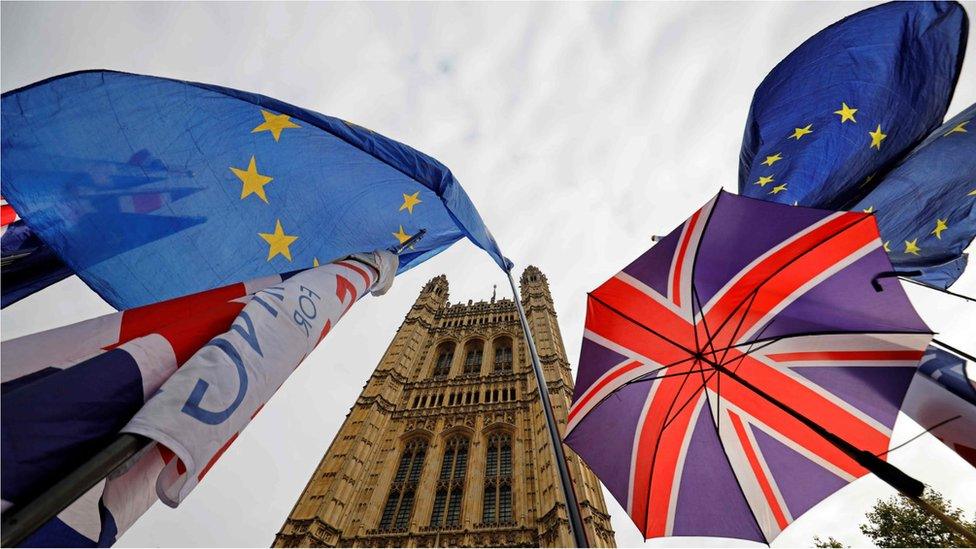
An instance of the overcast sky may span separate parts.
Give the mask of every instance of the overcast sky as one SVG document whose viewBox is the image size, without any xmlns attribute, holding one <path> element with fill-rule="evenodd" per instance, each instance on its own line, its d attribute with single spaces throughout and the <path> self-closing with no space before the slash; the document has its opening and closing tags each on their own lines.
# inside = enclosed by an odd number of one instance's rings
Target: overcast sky
<svg viewBox="0 0 976 549">
<path fill-rule="evenodd" d="M 585 295 L 646 249 L 653 234 L 666 234 L 722 187 L 734 192 L 743 126 L 754 89 L 776 63 L 814 32 L 869 4 L 847 3 L 461 4 L 2 3 L 0 86 L 4 91 L 71 70 L 104 68 L 205 82 L 261 93 L 360 124 L 429 153 L 453 169 L 518 272 L 527 264 L 537 264 L 549 277 L 568 353 L 575 366 L 581 342 Z M 389 295 L 360 301 L 282 388 L 178 510 L 157 503 L 120 541 L 117 546 L 269 546 L 425 280 L 446 272 L 453 302 L 490 297 L 493 283 L 506 295 L 507 283 L 487 255 L 465 241 L 398 278 Z M 874 477 L 852 483 L 796 521 L 772 544 L 778 547 L 810 545 L 813 534 L 832 535 L 854 546 L 868 544 L 856 526 L 875 499 L 894 493 Z M 110 312 L 110 308 L 75 278 L 68 280 L 2 311 L 2 338 L 7 339 Z M 972 512 L 976 509 L 976 471 L 928 435 L 893 454 L 890 460 Z M 974 353 L 976 306 L 909 285 L 913 302 L 942 339 Z M 976 53 L 972 45 L 948 116 L 976 102 Z M 642 537 L 616 502 L 606 494 L 619 546 L 642 546 Z M 730 539 L 675 538 L 649 541 L 645 545 L 730 545 Z M 894 430 L 896 442 L 920 432 L 904 415 Z M 971 268 L 954 289 L 976 295 L 976 273 Z M 976 4 L 964 3 L 972 19 Z"/>
</svg>

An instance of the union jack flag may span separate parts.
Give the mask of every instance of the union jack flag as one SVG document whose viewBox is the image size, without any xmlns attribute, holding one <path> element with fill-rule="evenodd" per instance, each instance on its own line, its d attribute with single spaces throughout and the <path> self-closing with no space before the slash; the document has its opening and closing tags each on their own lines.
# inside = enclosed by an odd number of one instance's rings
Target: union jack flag
<svg viewBox="0 0 976 549">
<path fill-rule="evenodd" d="M 884 456 L 900 404 L 931 335 L 897 282 L 887 279 L 882 293 L 873 291 L 870 280 L 891 268 L 871 214 L 838 212 L 773 204 L 722 192 L 656 245 L 589 295 L 585 331 L 573 404 L 568 414 L 566 442 L 591 465 L 646 537 L 685 535 L 731 537 L 770 542 L 796 517 L 867 470 L 770 399 L 777 400 L 859 448 Z M 718 370 L 724 367 L 764 395 Z"/>
<path fill-rule="evenodd" d="M 386 251 L 358 255 L 307 270 L 261 278 L 116 313 L 3 342 L 2 400 L 3 468 L 0 503 L 4 512 L 24 506 L 122 432 L 137 433 L 152 439 L 149 446 L 25 539 L 26 547 L 111 546 L 158 498 L 175 508 L 203 478 L 294 369 L 362 295 L 387 291 L 397 268 L 397 257 Z"/>
</svg>

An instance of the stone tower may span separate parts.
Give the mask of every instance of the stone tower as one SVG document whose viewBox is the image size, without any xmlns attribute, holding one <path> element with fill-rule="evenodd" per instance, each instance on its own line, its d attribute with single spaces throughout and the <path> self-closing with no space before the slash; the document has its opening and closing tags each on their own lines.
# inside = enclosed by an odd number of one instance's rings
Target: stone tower
<svg viewBox="0 0 976 549">
<path fill-rule="evenodd" d="M 450 304 L 447 278 L 441 274 L 426 284 L 275 539 L 274 546 L 358 546 L 403 547 L 464 546 L 527 546 L 564 547 L 574 545 L 528 351 L 513 301 L 506 299 Z M 562 431 L 572 395 L 573 381 L 546 278 L 537 268 L 529 266 L 520 279 L 522 299 L 540 357 L 556 417 Z M 566 452 L 589 543 L 592 547 L 614 547 L 614 539 L 600 484 L 583 462 L 567 447 Z"/>
</svg>

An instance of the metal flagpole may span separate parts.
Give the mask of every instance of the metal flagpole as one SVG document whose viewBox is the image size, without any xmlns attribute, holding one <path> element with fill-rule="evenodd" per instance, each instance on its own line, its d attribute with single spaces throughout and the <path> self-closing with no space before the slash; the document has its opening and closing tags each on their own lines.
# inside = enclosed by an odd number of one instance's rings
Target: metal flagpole
<svg viewBox="0 0 976 549">
<path fill-rule="evenodd" d="M 29 503 L 21 507 L 12 509 L 2 516 L 2 539 L 0 547 L 12 547 L 18 545 L 31 534 L 59 513 L 135 455 L 151 441 L 145 437 L 138 435 L 123 433 L 102 450 Z"/>
<path fill-rule="evenodd" d="M 548 392 L 547 384 L 542 371 L 537 351 L 523 306 L 509 267 L 506 273 L 513 293 L 515 303 L 530 353 L 539 392 L 560 478 L 560 483 L 565 497 L 571 532 L 577 547 L 583 548 L 588 546 L 580 514 L 580 510 L 569 473 L 560 435 L 557 428 Z"/>
<path fill-rule="evenodd" d="M 2 517 L 2 535 L 0 535 L 0 546 L 6 547 L 16 546 L 101 481 L 106 478 L 152 441 L 148 438 L 130 433 L 120 433 L 115 439 L 91 458 L 27 504 L 10 509 Z M 421 240 L 426 234 L 426 229 L 421 229 L 407 240 L 389 249 L 390 252 L 398 255 Z"/>
</svg>

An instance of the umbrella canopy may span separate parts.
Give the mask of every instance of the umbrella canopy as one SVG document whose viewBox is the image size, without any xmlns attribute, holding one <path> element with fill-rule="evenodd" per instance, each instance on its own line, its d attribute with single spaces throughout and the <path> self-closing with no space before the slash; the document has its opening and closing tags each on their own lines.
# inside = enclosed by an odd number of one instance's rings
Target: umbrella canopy
<svg viewBox="0 0 976 549">
<path fill-rule="evenodd" d="M 865 451 L 884 456 L 901 402 L 931 335 L 895 278 L 876 276 L 892 272 L 873 215 L 780 205 L 721 192 L 660 242 L 590 294 L 573 406 L 569 412 L 565 440 L 593 469 L 646 536 L 718 536 L 770 542 L 793 520 L 830 494 L 868 471 L 824 436 L 823 429 Z M 880 284 L 884 291 L 874 291 L 872 281 Z"/>
</svg>

